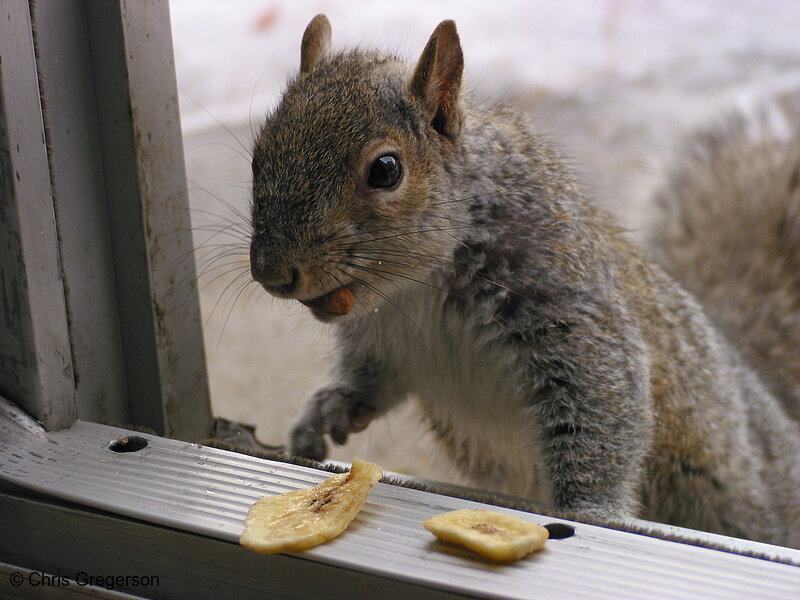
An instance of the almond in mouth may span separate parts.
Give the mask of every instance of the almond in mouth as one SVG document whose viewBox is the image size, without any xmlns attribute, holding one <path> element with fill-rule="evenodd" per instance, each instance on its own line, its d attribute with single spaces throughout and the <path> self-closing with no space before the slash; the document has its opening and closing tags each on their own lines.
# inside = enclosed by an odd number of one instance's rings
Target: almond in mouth
<svg viewBox="0 0 800 600">
<path fill-rule="evenodd" d="M 353 292 L 346 286 L 332 291 L 317 298 L 306 301 L 300 300 L 301 303 L 318 313 L 328 316 L 342 316 L 348 314 L 352 309 L 355 299 Z"/>
</svg>

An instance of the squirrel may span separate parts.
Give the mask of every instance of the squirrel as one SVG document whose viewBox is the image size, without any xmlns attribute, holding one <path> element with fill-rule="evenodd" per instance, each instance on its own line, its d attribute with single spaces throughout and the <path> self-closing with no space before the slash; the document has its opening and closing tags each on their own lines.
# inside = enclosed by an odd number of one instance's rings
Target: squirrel
<svg viewBox="0 0 800 600">
<path fill-rule="evenodd" d="M 259 132 L 253 151 L 251 276 L 274 296 L 302 302 L 317 319 L 333 325 L 337 356 L 333 382 L 314 393 L 291 433 L 291 453 L 321 461 L 326 455 L 326 437 L 338 444 L 411 396 L 415 397 L 440 443 L 477 486 L 542 502 L 554 509 L 601 520 L 639 518 L 800 548 L 800 179 L 800 126 L 784 144 L 766 138 L 751 152 L 735 122 L 726 133 L 707 136 L 660 195 L 667 214 L 663 234 L 655 237 L 665 268 L 627 239 L 613 219 L 589 200 L 553 145 L 511 108 L 478 104 L 462 88 L 463 52 L 453 20 L 437 26 L 415 65 L 386 53 L 361 49 L 331 52 L 331 23 L 320 14 L 309 23 L 302 38 L 300 68 Z M 748 170 L 755 170 L 756 181 L 745 181 Z"/>
</svg>

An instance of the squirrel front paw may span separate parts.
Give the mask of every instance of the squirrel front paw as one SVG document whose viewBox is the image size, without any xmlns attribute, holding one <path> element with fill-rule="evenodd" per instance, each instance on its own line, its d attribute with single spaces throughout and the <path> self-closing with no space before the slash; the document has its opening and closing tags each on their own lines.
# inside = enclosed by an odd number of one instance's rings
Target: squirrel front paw
<svg viewBox="0 0 800 600">
<path fill-rule="evenodd" d="M 363 400 L 360 394 L 348 389 L 337 387 L 319 389 L 312 397 L 307 404 L 303 414 L 292 429 L 290 440 L 290 452 L 295 455 L 316 460 L 324 460 L 327 455 L 327 447 L 324 437 L 327 433 L 337 445 L 345 445 L 349 434 L 361 431 L 368 426 L 375 414 L 375 408 Z"/>
</svg>

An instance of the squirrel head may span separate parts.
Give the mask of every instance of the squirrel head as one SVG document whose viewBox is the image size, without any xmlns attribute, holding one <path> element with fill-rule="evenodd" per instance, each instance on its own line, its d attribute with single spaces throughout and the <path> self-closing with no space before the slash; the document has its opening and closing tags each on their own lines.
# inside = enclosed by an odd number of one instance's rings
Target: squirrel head
<svg viewBox="0 0 800 600">
<path fill-rule="evenodd" d="M 261 129 L 252 155 L 253 185 L 251 269 L 254 279 L 275 296 L 296 299 L 307 305 L 318 319 L 325 321 L 365 314 L 425 278 L 455 247 L 453 215 L 458 211 L 448 179 L 448 161 L 459 149 L 463 115 L 459 100 L 464 57 L 454 22 L 445 20 L 434 30 L 417 64 L 411 68 L 394 56 L 359 50 L 331 53 L 331 26 L 325 15 L 317 15 L 306 28 L 301 45 L 300 73 L 289 83 L 279 103 Z"/>
</svg>

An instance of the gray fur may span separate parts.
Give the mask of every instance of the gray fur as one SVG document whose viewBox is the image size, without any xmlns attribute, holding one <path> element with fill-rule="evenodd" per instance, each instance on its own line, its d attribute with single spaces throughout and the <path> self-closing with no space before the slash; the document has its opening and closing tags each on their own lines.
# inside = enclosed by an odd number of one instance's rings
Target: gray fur
<svg viewBox="0 0 800 600">
<path fill-rule="evenodd" d="M 393 57 L 354 50 L 328 56 L 290 83 L 279 106 L 268 118 L 254 149 L 253 275 L 275 294 L 308 302 L 348 283 L 356 301 L 348 315 L 321 318 L 334 321 L 339 361 L 332 384 L 315 393 L 292 433 L 293 453 L 322 459 L 328 434 L 337 444 L 409 396 L 415 396 L 447 452 L 479 486 L 539 499 L 559 509 L 601 518 L 636 516 L 780 544 L 800 547 L 800 428 L 713 325 L 693 297 L 622 235 L 610 218 L 585 199 L 557 152 L 523 119 L 502 108 L 477 106 L 456 89 L 444 112 L 446 122 L 431 121 L 431 98 L 416 95 L 414 89 L 438 89 L 436 84 L 408 86 L 414 71 Z M 394 191 L 365 188 L 363 172 L 376 143 L 385 143 L 403 159 L 405 178 Z M 454 28 L 440 25 L 448 45 L 459 42 Z M 431 77 L 448 78 L 448 65 L 433 64 Z"/>
</svg>

